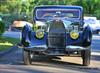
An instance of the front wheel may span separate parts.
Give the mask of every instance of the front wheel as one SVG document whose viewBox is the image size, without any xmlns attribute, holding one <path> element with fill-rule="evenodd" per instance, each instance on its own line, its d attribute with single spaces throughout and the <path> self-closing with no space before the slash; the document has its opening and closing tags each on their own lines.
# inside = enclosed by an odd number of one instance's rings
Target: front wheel
<svg viewBox="0 0 100 73">
<path fill-rule="evenodd" d="M 30 51 L 28 51 L 24 49 L 23 52 L 23 56 L 24 64 L 26 65 L 30 65 L 31 63 Z"/>
<path fill-rule="evenodd" d="M 91 48 L 89 48 L 87 49 L 82 51 L 81 54 L 83 61 L 83 66 L 88 66 L 90 64 L 91 52 Z"/>
</svg>

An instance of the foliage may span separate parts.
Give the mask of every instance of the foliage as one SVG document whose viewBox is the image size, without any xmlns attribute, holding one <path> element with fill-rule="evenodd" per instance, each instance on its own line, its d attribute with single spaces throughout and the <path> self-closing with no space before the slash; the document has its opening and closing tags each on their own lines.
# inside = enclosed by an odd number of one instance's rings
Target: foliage
<svg viewBox="0 0 100 73">
<path fill-rule="evenodd" d="M 87 14 L 88 12 L 90 14 L 91 13 L 95 13 L 93 12 L 97 10 L 97 8 L 100 8 L 100 1 L 98 0 L 48 0 L 50 1 L 46 0 L 1 0 L 0 4 L 1 6 L 0 11 L 4 13 L 17 13 L 19 15 L 23 12 L 25 12 L 27 16 L 31 11 L 32 13 L 32 10 L 35 6 L 40 5 L 78 5 L 83 6 Z"/>
<path fill-rule="evenodd" d="M 98 0 L 0 0 L 0 6 L 1 4 L 0 9 L 0 16 L 1 14 L 5 15 L 6 14 L 10 14 L 10 16 L 7 16 L 7 18 L 4 17 L 4 19 L 7 23 L 5 24 L 10 25 L 13 21 L 14 20 L 19 20 L 17 19 L 24 20 L 22 19 L 26 20 L 24 19 L 28 20 L 32 20 L 32 15 L 33 13 L 32 12 L 34 7 L 40 5 L 76 5 L 83 6 L 85 14 L 89 14 L 92 15 L 90 14 L 97 16 L 99 19 L 99 13 L 98 13 L 100 9 L 100 1 Z M 7 20 L 8 21 L 5 20 L 6 18 Z M 95 15 L 96 14 L 98 15 Z"/>
<path fill-rule="evenodd" d="M 96 14 L 94 14 L 99 20 L 100 18 L 100 10 L 99 9 L 94 12 Z"/>
<path fill-rule="evenodd" d="M 12 38 L 6 37 L 1 37 L 0 40 L 0 51 L 3 51 L 8 49 L 15 45 L 15 44 L 19 42 L 19 39 Z"/>
<path fill-rule="evenodd" d="M 2 20 L 1 22 L 0 20 L 0 38 L 1 36 L 5 30 L 5 25 Z"/>
</svg>

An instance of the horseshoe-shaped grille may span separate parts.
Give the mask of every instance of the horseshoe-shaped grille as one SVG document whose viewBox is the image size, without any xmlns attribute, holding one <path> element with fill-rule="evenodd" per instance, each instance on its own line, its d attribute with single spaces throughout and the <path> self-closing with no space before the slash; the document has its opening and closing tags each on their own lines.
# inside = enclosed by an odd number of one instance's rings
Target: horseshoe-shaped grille
<svg viewBox="0 0 100 73">
<path fill-rule="evenodd" d="M 48 43 L 48 47 L 55 48 L 65 48 L 66 44 L 66 32 L 63 22 L 60 20 L 53 20 L 50 26 L 50 28 L 48 34 L 48 40 L 47 45 Z"/>
</svg>

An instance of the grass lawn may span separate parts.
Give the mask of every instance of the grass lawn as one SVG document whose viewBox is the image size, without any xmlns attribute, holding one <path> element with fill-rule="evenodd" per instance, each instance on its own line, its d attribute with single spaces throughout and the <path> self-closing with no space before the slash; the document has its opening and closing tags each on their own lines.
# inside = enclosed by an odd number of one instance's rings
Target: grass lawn
<svg viewBox="0 0 100 73">
<path fill-rule="evenodd" d="M 12 38 L 6 37 L 1 37 L 0 40 L 0 51 L 3 51 L 8 49 L 13 46 L 19 42 L 19 39 Z"/>
</svg>

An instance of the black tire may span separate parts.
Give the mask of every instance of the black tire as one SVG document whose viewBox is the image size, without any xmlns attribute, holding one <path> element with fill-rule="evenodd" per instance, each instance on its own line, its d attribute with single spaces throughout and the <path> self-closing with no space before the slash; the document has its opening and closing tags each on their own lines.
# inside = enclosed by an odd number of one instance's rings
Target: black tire
<svg viewBox="0 0 100 73">
<path fill-rule="evenodd" d="M 28 51 L 24 49 L 23 52 L 23 56 L 24 64 L 26 65 L 30 65 L 31 63 L 30 51 Z"/>
<path fill-rule="evenodd" d="M 98 31 L 97 29 L 96 34 L 99 34 L 99 30 Z"/>
<path fill-rule="evenodd" d="M 91 49 L 89 47 L 87 50 L 83 50 L 81 53 L 81 54 L 83 61 L 83 66 L 88 66 L 90 63 L 91 53 Z"/>
</svg>

